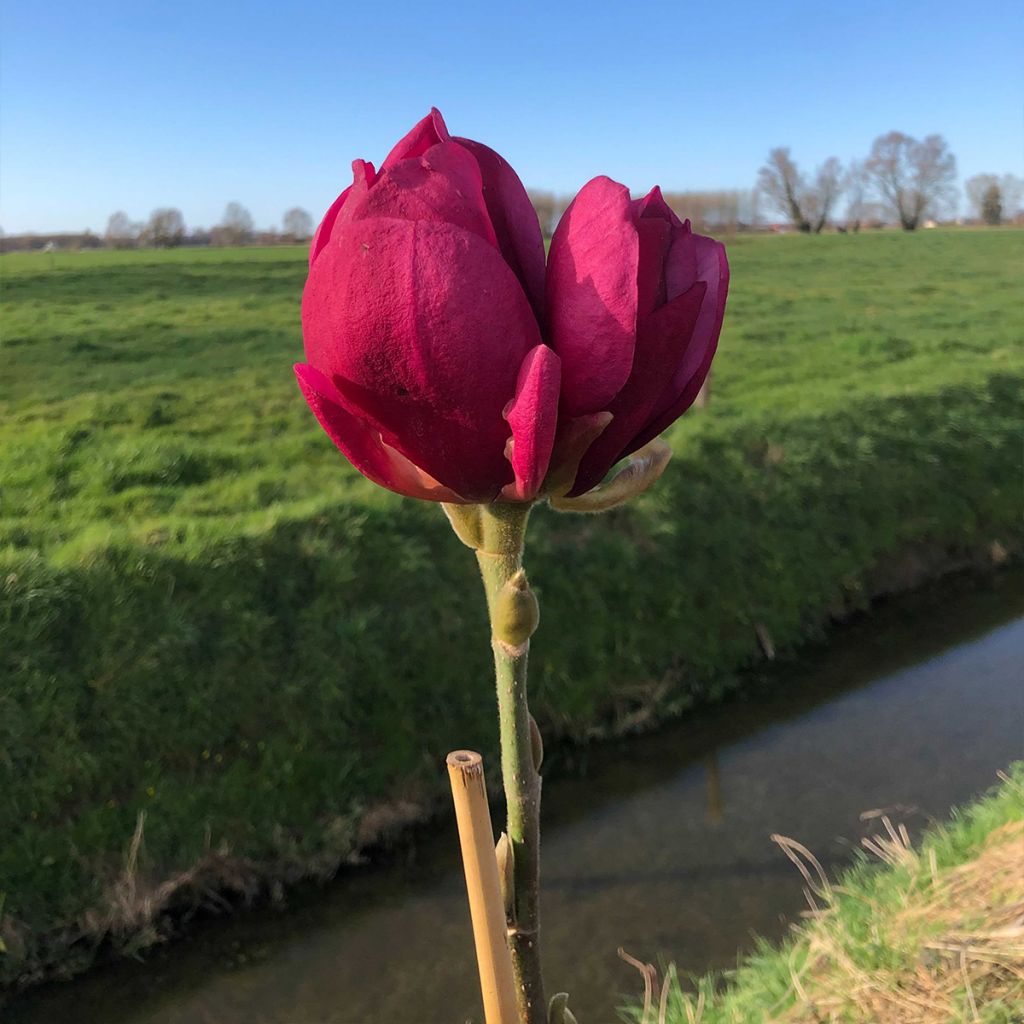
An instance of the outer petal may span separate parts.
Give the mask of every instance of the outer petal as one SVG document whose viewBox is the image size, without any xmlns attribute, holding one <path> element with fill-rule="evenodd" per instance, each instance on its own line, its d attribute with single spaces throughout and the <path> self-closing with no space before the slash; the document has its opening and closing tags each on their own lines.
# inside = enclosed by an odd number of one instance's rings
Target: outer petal
<svg viewBox="0 0 1024 1024">
<path fill-rule="evenodd" d="M 325 245 L 329 242 L 333 228 L 338 216 L 351 194 L 354 186 L 360 184 L 367 186 L 373 181 L 376 175 L 372 164 L 361 160 L 353 161 L 354 184 L 343 191 L 329 208 L 317 229 L 311 242 L 309 258 L 309 264 L 310 268 Z"/>
<path fill-rule="evenodd" d="M 542 234 L 536 212 L 520 179 L 509 163 L 496 152 L 483 144 L 464 138 L 456 138 L 455 142 L 466 148 L 476 160 L 482 176 L 484 198 L 502 255 L 518 277 L 539 321 L 543 323 L 544 309 L 545 255 Z"/>
<path fill-rule="evenodd" d="M 382 169 L 386 169 L 405 159 L 419 157 L 437 143 L 449 141 L 450 136 L 441 113 L 435 108 L 431 108 L 430 113 L 414 126 L 391 150 L 382 165 Z"/>
<path fill-rule="evenodd" d="M 503 453 L 510 428 L 501 416 L 526 353 L 541 342 L 538 326 L 519 283 L 496 249 L 476 235 L 446 223 L 379 218 L 339 224 L 310 273 L 302 301 L 307 361 L 330 377 L 340 391 L 384 437 L 384 441 L 469 501 L 491 501 L 515 476 Z"/>
<path fill-rule="evenodd" d="M 295 372 L 304 397 L 327 434 L 358 471 L 375 483 L 405 496 L 434 501 L 460 503 L 463 499 L 449 489 L 445 488 L 399 453 L 383 443 L 379 434 L 364 423 L 328 378 L 307 364 L 295 364 Z"/>
<path fill-rule="evenodd" d="M 694 235 L 698 278 L 705 283 L 706 289 L 689 346 L 670 383 L 660 396 L 650 420 L 628 447 L 626 453 L 637 450 L 664 430 L 690 407 L 705 380 L 716 350 L 723 320 L 729 281 L 729 268 L 724 245 L 710 238 Z"/>
<path fill-rule="evenodd" d="M 547 276 L 548 321 L 552 345 L 563 363 L 563 411 L 572 416 L 603 410 L 628 379 L 633 360 L 636 326 L 639 237 L 633 222 L 628 189 L 606 177 L 597 177 L 584 186 L 561 219 L 551 243 Z"/>
<path fill-rule="evenodd" d="M 435 144 L 424 156 L 402 160 L 390 168 L 383 168 L 374 180 L 355 184 L 344 207 L 338 212 L 337 224 L 358 220 L 385 217 L 417 221 L 447 222 L 476 234 L 497 248 L 497 239 L 484 201 L 481 176 L 476 162 L 464 148 L 453 142 Z"/>
<path fill-rule="evenodd" d="M 543 343 L 531 350 L 524 359 L 518 378 L 515 395 L 504 411 L 504 416 L 513 431 L 505 450 L 515 473 L 515 483 L 504 490 L 503 496 L 510 500 L 526 501 L 536 496 L 547 473 L 553 447 L 558 418 L 560 371 L 560 358 Z"/>
<path fill-rule="evenodd" d="M 601 481 L 610 467 L 639 446 L 633 443 L 635 438 L 652 419 L 665 386 L 666 371 L 686 360 L 692 345 L 692 338 L 707 288 L 703 282 L 697 282 L 689 291 L 664 305 L 642 321 L 638 333 L 635 362 L 629 379 L 609 406 L 615 418 L 586 452 L 570 494 L 575 496 L 587 491 Z"/>
</svg>

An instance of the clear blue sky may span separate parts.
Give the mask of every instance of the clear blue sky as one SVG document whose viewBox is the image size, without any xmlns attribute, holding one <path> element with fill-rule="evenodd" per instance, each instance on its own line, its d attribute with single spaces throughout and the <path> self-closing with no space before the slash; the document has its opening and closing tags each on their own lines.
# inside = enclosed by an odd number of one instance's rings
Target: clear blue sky
<svg viewBox="0 0 1024 1024">
<path fill-rule="evenodd" d="M 918 136 L 938 131 L 950 141 L 963 179 L 979 172 L 1024 173 L 1024 5 L 1019 0 L 843 2 L 833 0 L 697 3 L 519 3 L 310 0 L 306 2 L 3 0 L 0 61 L 0 223 L 6 232 L 103 229 L 110 212 L 121 208 L 140 221 L 157 205 L 179 206 L 190 226 L 213 226 L 230 199 L 246 204 L 260 227 L 276 224 L 287 207 L 301 204 L 318 217 L 349 179 L 354 156 L 376 161 L 433 104 L 441 108 L 453 132 L 477 138 L 502 151 L 529 185 L 573 192 L 595 174 L 606 173 L 634 188 L 749 187 L 770 146 L 789 144 L 805 169 L 834 154 L 845 160 L 865 153 L 876 135 L 895 128 Z"/>
</svg>

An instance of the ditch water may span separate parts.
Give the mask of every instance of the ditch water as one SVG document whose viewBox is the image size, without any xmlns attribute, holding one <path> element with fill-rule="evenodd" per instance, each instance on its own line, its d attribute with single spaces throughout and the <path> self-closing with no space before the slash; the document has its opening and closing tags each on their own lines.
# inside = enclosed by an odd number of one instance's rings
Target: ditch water
<svg viewBox="0 0 1024 1024">
<path fill-rule="evenodd" d="M 827 645 L 804 650 L 798 663 L 774 664 L 748 696 L 696 714 L 656 734 L 596 746 L 564 763 L 544 794 L 543 921 L 546 970 L 550 991 L 568 990 L 582 1024 L 612 1024 L 621 995 L 639 991 L 639 975 L 615 956 L 619 945 L 643 959 L 673 958 L 685 973 L 729 966 L 760 935 L 778 939 L 804 907 L 801 878 L 769 836 L 775 832 L 797 839 L 814 851 L 831 875 L 849 861 L 862 836 L 875 830 L 880 812 L 917 829 L 995 783 L 997 771 L 1024 754 L 1024 570 L 1011 570 L 992 580 L 960 577 L 920 593 L 884 602 L 873 613 L 834 630 Z M 466 901 L 453 829 L 438 826 L 389 865 L 348 872 L 329 887 L 290 893 L 285 905 L 197 923 L 188 936 L 156 951 L 144 963 L 120 962 L 68 983 L 28 993 L 9 1010 L 11 1022 L 97 1024 L 460 1024 L 481 1019 Z"/>
</svg>

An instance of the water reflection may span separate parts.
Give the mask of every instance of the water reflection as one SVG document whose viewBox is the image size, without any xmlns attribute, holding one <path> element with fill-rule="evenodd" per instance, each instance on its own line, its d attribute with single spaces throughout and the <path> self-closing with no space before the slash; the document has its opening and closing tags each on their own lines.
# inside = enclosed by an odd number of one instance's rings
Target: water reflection
<svg viewBox="0 0 1024 1024">
<path fill-rule="evenodd" d="M 707 806 L 706 819 L 712 825 L 720 824 L 724 818 L 724 801 L 722 791 L 720 771 L 717 752 L 712 752 L 704 757 L 706 780 Z"/>
<path fill-rule="evenodd" d="M 619 945 L 647 961 L 665 953 L 690 972 L 729 965 L 755 932 L 775 937 L 803 906 L 802 880 L 769 837 L 773 832 L 797 838 L 834 870 L 874 825 L 860 813 L 887 807 L 915 826 L 991 784 L 997 769 L 1024 753 L 1024 691 L 1018 681 L 1024 636 L 1024 573 L 988 585 L 961 584 L 892 604 L 873 618 L 844 628 L 827 648 L 807 653 L 798 666 L 774 664 L 753 696 L 697 715 L 660 734 L 561 755 L 560 778 L 546 786 L 543 895 L 546 968 L 551 985 L 570 990 L 581 1021 L 612 1022 L 618 993 L 637 990 L 637 974 L 615 956 Z M 263 911 L 209 924 L 143 966 L 122 965 L 27 998 L 12 1015 L 15 1021 L 101 1021 L 105 1024 L 314 1024 L 459 1024 L 479 1016 L 472 943 L 454 832 L 448 826 L 387 869 L 352 873 L 325 890 L 292 896 L 288 912 Z"/>
</svg>

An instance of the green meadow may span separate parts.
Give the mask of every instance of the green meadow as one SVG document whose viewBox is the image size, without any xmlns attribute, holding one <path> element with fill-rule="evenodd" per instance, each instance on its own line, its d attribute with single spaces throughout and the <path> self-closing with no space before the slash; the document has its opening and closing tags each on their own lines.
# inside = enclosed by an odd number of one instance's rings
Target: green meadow
<svg viewBox="0 0 1024 1024">
<path fill-rule="evenodd" d="M 264 529 L 282 518 L 307 515 L 340 502 L 389 503 L 349 468 L 322 436 L 297 392 L 290 365 L 302 355 L 299 306 L 305 272 L 304 251 L 294 249 L 11 254 L 3 258 L 3 371 L 0 382 L 2 500 L 0 543 L 41 551 L 57 563 L 75 562 L 112 539 L 197 551 L 211 540 Z M 932 392 L 953 385 L 972 387 L 996 374 L 1017 375 L 1021 368 L 1024 233 L 1009 231 L 735 239 L 729 245 L 734 281 L 722 347 L 715 367 L 713 412 L 706 418 L 693 417 L 676 434 L 681 440 L 709 425 L 756 418 L 779 423 L 849 407 L 852 402 Z"/>
<path fill-rule="evenodd" d="M 32 976 L 49 963 L 86 964 L 100 935 L 131 948 L 144 930 L 123 897 L 126 848 L 146 812 L 133 894 L 226 851 L 257 881 L 328 873 L 370 838 L 368 809 L 398 801 L 428 809 L 441 789 L 447 749 L 496 749 L 487 635 L 473 560 L 435 508 L 378 491 L 353 472 L 322 433 L 299 395 L 290 365 L 301 357 L 300 298 L 306 268 L 304 250 L 278 248 L 3 255 L 0 369 L 0 864 L 2 977 Z M 668 433 L 676 454 L 660 485 L 629 508 L 595 519 L 536 513 L 526 556 L 544 615 L 532 652 L 533 706 L 545 735 L 575 741 L 668 716 L 727 693 L 761 654 L 765 635 L 782 655 L 867 596 L 908 553 L 936 566 L 1020 546 L 1020 401 L 1024 370 L 1024 231 L 996 230 L 736 238 L 728 242 L 733 285 L 708 408 L 693 411 Z"/>
</svg>

